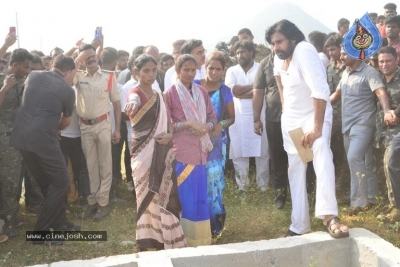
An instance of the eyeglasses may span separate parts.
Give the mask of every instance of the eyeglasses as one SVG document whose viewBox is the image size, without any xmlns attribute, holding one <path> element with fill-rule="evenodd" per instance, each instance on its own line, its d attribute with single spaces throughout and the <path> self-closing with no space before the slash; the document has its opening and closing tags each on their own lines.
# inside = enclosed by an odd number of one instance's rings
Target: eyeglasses
<svg viewBox="0 0 400 267">
<path fill-rule="evenodd" d="M 205 48 L 203 51 L 199 51 L 195 53 L 197 56 L 200 56 L 208 52 L 207 51 Z"/>
</svg>

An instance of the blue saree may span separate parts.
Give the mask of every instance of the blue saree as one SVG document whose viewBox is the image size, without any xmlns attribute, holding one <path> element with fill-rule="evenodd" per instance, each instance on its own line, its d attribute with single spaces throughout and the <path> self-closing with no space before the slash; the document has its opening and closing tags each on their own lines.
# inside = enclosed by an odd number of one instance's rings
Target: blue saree
<svg viewBox="0 0 400 267">
<path fill-rule="evenodd" d="M 206 167 L 207 175 L 207 195 L 208 197 L 207 201 L 209 206 L 211 229 L 212 234 L 214 237 L 220 235 L 224 228 L 226 213 L 223 202 L 223 191 L 225 188 L 224 169 L 226 157 L 227 129 L 222 129 L 221 133 L 216 139 L 212 140 L 213 146 L 213 150 L 208 155 Z M 210 98 L 218 121 L 226 119 L 226 104 L 233 101 L 230 89 L 225 85 L 221 83 L 221 87 L 217 90 L 209 93 Z M 195 83 L 200 84 L 200 81 L 195 80 Z"/>
</svg>

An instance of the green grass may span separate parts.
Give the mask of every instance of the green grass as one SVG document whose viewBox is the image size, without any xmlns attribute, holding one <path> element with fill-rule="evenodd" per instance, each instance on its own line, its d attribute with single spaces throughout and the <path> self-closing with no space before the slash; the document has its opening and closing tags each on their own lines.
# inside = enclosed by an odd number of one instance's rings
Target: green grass
<svg viewBox="0 0 400 267">
<path fill-rule="evenodd" d="M 134 244 L 126 245 L 120 245 L 124 241 L 135 241 L 136 211 L 136 205 L 131 193 L 126 190 L 125 185 L 121 185 L 122 197 L 129 202 L 121 205 L 112 204 L 113 212 L 104 221 L 98 222 L 91 220 L 79 220 L 78 215 L 81 211 L 80 207 L 72 205 L 68 219 L 82 225 L 82 230 L 89 230 L 108 231 L 108 241 L 100 242 L 64 242 L 64 245 L 59 247 L 35 246 L 25 241 L 25 231 L 33 229 L 37 217 L 24 216 L 25 208 L 21 204 L 20 218 L 26 221 L 26 226 L 20 228 L 18 236 L 0 245 L 0 266 L 20 266 L 40 264 L 78 259 L 88 259 L 105 256 L 136 253 L 136 248 Z M 214 243 L 221 244 L 277 238 L 285 234 L 290 223 L 291 206 L 288 201 L 283 210 L 275 210 L 274 205 L 274 195 L 271 188 L 262 194 L 254 185 L 254 178 L 247 194 L 238 196 L 236 186 L 231 174 L 226 176 L 227 184 L 224 201 L 227 212 L 225 231 Z M 349 216 L 341 215 L 341 219 L 352 228 L 363 227 L 377 234 L 394 245 L 400 248 L 400 236 L 398 231 L 388 230 L 386 225 L 376 220 L 376 211 L 372 210 L 355 216 Z M 313 212 L 310 212 L 312 231 L 323 231 L 322 221 L 313 217 Z M 345 207 L 340 205 L 340 209 Z"/>
</svg>

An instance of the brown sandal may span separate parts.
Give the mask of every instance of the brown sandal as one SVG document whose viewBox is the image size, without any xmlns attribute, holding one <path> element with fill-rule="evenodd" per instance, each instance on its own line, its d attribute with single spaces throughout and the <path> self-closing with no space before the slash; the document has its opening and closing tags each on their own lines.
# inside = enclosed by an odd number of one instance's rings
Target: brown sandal
<svg viewBox="0 0 400 267">
<path fill-rule="evenodd" d="M 332 238 L 338 238 L 349 237 L 349 232 L 343 232 L 340 230 L 340 219 L 336 216 L 334 216 L 327 221 L 327 225 L 324 225 L 325 231 L 329 233 Z M 338 224 L 339 226 L 337 226 Z"/>
</svg>

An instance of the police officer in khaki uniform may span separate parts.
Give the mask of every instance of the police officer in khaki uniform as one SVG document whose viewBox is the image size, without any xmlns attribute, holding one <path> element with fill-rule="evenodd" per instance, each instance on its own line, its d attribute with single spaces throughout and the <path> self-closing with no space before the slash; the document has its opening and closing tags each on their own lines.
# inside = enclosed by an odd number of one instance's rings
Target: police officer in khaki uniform
<svg viewBox="0 0 400 267">
<path fill-rule="evenodd" d="M 94 216 L 95 221 L 101 220 L 106 216 L 110 214 L 109 201 L 109 195 L 112 179 L 112 165 L 111 142 L 116 145 L 120 140 L 120 122 L 121 118 L 120 95 L 117 86 L 116 78 L 112 72 L 103 70 L 99 67 L 95 49 L 92 45 L 86 45 L 81 48 L 81 51 L 76 60 L 77 68 L 82 64 L 86 66 L 86 71 L 78 71 L 74 80 L 74 84 L 77 89 L 77 99 L 76 110 L 80 120 L 82 147 L 87 163 L 89 173 L 90 187 L 90 194 L 87 199 L 88 203 L 88 208 L 82 215 L 83 220 Z M 111 132 L 110 103 L 112 101 L 116 127 L 113 133 Z"/>
<path fill-rule="evenodd" d="M 10 237 L 16 235 L 15 225 L 16 223 L 16 213 L 18 205 L 17 200 L 18 188 L 22 159 L 21 155 L 19 151 L 9 146 L 9 142 L 12 128 L 21 101 L 23 82 L 24 77 L 29 73 L 31 61 L 33 57 L 26 49 L 15 49 L 11 55 L 9 67 L 6 74 L 0 74 L 0 164 L 0 186 L 1 190 L 0 195 L 3 208 L 0 212 L 1 217 L 5 220 L 4 233 Z"/>
</svg>

